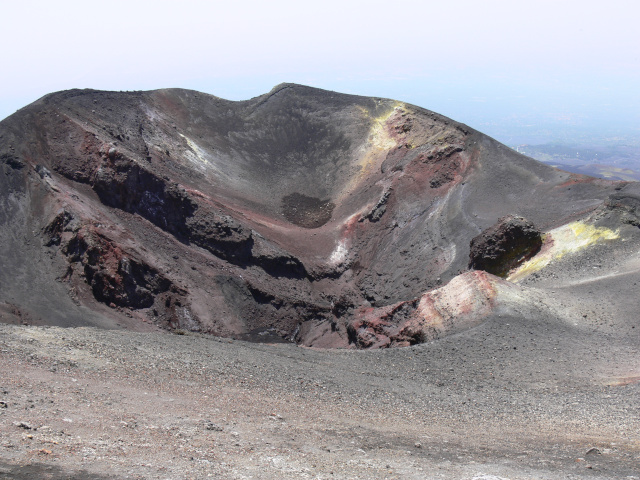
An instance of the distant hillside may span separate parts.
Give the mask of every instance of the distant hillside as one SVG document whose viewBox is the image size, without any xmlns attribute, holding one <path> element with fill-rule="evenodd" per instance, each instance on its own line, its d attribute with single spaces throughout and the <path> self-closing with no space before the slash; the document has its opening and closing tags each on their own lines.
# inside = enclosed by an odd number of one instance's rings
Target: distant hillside
<svg viewBox="0 0 640 480">
<path fill-rule="evenodd" d="M 598 164 L 576 165 L 549 162 L 545 162 L 552 166 L 569 172 L 582 174 L 611 180 L 634 181 L 640 181 L 640 171 L 634 170 L 627 168 L 623 168 L 612 165 Z"/>
<path fill-rule="evenodd" d="M 601 146 L 581 146 L 552 143 L 541 145 L 519 145 L 512 147 L 517 151 L 543 162 L 566 171 L 614 180 L 635 181 L 640 180 L 640 146 L 632 144 L 616 144 Z"/>
</svg>

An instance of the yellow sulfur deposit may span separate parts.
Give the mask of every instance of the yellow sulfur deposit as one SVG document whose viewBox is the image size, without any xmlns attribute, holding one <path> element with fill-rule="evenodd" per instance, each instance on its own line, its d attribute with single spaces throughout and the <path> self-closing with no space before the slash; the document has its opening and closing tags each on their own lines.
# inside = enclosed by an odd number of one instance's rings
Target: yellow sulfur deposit
<svg viewBox="0 0 640 480">
<path fill-rule="evenodd" d="M 543 268 L 553 261 L 558 259 L 567 254 L 581 250 L 599 242 L 606 240 L 613 240 L 619 238 L 619 231 L 614 231 L 610 229 L 602 227 L 598 227 L 582 222 L 577 221 L 562 226 L 548 232 L 545 237 L 545 243 L 552 243 L 547 248 L 543 247 L 542 251 L 534 257 L 513 271 L 507 278 L 508 281 L 516 282 Z"/>
<path fill-rule="evenodd" d="M 377 117 L 373 118 L 367 141 L 363 146 L 361 155 L 357 165 L 361 167 L 362 175 L 368 171 L 378 158 L 377 154 L 381 152 L 386 152 L 397 146 L 397 140 L 390 135 L 387 129 L 389 119 L 399 110 L 403 108 L 403 104 L 396 101 L 392 109 Z M 370 115 L 369 111 L 363 108 L 362 111 L 364 116 L 368 118 Z"/>
</svg>

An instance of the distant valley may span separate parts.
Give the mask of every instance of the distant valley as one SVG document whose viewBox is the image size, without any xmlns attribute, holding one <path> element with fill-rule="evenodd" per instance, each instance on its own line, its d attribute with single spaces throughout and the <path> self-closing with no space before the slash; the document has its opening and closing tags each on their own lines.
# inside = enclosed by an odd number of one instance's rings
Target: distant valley
<svg viewBox="0 0 640 480">
<path fill-rule="evenodd" d="M 590 146 L 582 144 L 574 145 L 562 143 L 550 143 L 539 145 L 511 145 L 514 150 L 547 164 L 569 172 L 583 174 L 606 179 L 628 181 L 640 181 L 640 146 L 629 140 L 620 139 L 608 145 Z"/>
</svg>

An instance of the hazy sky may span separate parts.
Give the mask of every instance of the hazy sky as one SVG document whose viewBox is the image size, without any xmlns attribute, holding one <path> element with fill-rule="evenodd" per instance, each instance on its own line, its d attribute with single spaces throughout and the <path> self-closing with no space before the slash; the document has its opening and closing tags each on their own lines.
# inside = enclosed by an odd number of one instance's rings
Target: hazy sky
<svg viewBox="0 0 640 480">
<path fill-rule="evenodd" d="M 1 36 L 3 45 L 0 57 L 0 119 L 49 92 L 72 88 L 134 90 L 173 87 L 192 88 L 232 100 L 245 99 L 264 93 L 280 82 L 295 82 L 349 93 L 396 98 L 434 110 L 507 141 L 523 141 L 529 132 L 547 131 L 550 137 L 568 132 L 606 131 L 606 135 L 640 133 L 640 4 L 639 0 L 436 1 L 332 1 L 312 2 L 288 1 L 108 1 L 25 1 L 3 3 Z"/>
</svg>

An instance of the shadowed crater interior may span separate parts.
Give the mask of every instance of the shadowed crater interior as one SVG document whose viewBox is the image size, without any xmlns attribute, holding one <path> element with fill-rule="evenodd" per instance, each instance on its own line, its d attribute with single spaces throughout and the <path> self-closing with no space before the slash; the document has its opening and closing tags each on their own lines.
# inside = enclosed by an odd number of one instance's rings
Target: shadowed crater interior
<svg viewBox="0 0 640 480">
<path fill-rule="evenodd" d="M 298 193 L 293 193 L 282 198 L 282 211 L 286 219 L 293 224 L 306 228 L 317 228 L 327 223 L 331 218 L 335 205 L 328 200 L 323 200 Z"/>
</svg>

